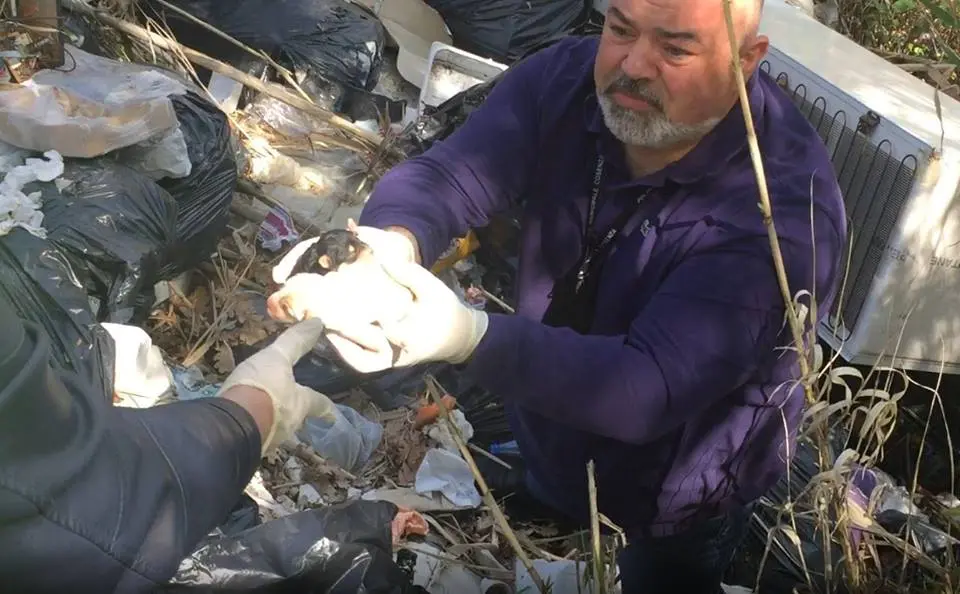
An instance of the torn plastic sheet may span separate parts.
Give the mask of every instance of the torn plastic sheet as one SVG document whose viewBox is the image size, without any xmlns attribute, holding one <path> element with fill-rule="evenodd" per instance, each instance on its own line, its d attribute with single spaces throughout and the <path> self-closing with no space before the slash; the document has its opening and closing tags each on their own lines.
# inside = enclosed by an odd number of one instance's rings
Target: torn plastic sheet
<svg viewBox="0 0 960 594">
<path fill-rule="evenodd" d="M 157 591 L 179 594 L 202 592 L 365 594 L 404 594 L 416 592 L 408 575 L 394 563 L 392 549 L 392 524 L 399 511 L 395 505 L 385 502 L 352 501 L 345 504 L 291 514 L 230 536 L 213 534 L 191 555 L 182 562 L 175 577 Z"/>
<path fill-rule="evenodd" d="M 403 137 L 405 151 L 412 154 L 424 152 L 435 143 L 445 139 L 464 123 L 469 115 L 482 104 L 493 89 L 500 81 L 509 69 L 490 79 L 467 89 L 448 99 L 435 108 L 426 105 L 415 126 L 411 132 Z"/>
<path fill-rule="evenodd" d="M 595 593 L 594 581 L 588 578 L 591 569 L 586 562 L 567 560 L 552 561 L 541 559 L 534 559 L 532 563 L 535 570 L 543 581 L 552 585 L 552 592 L 567 592 L 585 594 L 591 594 Z M 515 587 L 517 592 L 524 591 L 536 591 L 536 585 L 530 574 L 521 562 L 517 561 L 515 565 Z"/>
</svg>

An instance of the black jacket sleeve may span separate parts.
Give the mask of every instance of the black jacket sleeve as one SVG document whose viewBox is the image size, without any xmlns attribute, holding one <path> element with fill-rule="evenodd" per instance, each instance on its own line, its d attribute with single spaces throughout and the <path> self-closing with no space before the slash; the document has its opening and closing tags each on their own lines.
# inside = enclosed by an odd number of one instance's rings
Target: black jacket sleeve
<svg viewBox="0 0 960 594">
<path fill-rule="evenodd" d="M 53 371 L 49 364 L 51 344 L 41 330 L 20 319 L 0 296 L 0 582 L 2 590 L 24 594 L 36 592 L 146 592 L 173 576 L 182 558 L 188 555 L 205 535 L 228 516 L 260 461 L 260 436 L 252 417 L 241 406 L 221 398 L 182 402 L 142 410 L 114 407 L 103 394 L 95 393 L 73 376 Z"/>
</svg>

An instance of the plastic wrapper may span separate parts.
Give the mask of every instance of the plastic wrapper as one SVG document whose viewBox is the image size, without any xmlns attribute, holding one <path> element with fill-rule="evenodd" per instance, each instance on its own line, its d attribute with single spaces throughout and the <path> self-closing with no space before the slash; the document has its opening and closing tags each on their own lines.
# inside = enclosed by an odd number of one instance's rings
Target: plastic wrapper
<svg viewBox="0 0 960 594">
<path fill-rule="evenodd" d="M 143 317 L 153 300 L 153 287 L 177 250 L 177 206 L 170 195 L 141 173 L 107 159 L 68 161 L 61 177 L 53 182 L 28 184 L 26 191 L 41 191 L 46 235 L 73 263 L 74 269 L 85 269 L 85 291 L 97 300 L 94 312 L 101 321 L 124 323 Z"/>
<path fill-rule="evenodd" d="M 160 271 L 161 277 L 169 277 L 189 267 L 213 251 L 225 229 L 238 177 L 238 173 L 232 134 L 227 116 L 215 106 L 193 92 L 171 97 L 181 131 L 184 136 L 191 166 L 190 175 L 179 178 L 166 178 L 159 181 L 159 185 L 169 192 L 178 205 L 177 226 L 177 254 Z"/>
<path fill-rule="evenodd" d="M 264 51 L 280 64 L 291 70 L 303 85 L 327 93 L 338 84 L 370 91 L 376 85 L 382 63 L 385 34 L 382 24 L 373 15 L 356 5 L 344 0 L 296 0 L 279 3 L 268 0 L 175 0 L 171 3 L 252 48 Z M 158 4 L 153 4 L 152 9 L 163 14 L 180 41 L 214 57 L 231 63 L 248 72 L 255 67 L 249 54 L 172 11 L 166 11 Z"/>
<path fill-rule="evenodd" d="M 76 373 L 94 389 L 102 391 L 104 397 L 112 401 L 114 348 L 113 341 L 107 332 L 96 324 L 84 288 L 84 269 L 75 270 L 62 251 L 50 241 L 36 237 L 21 229 L 15 229 L 0 238 L 0 290 L 16 309 L 19 316 L 38 325 L 51 340 L 54 367 Z"/>
<path fill-rule="evenodd" d="M 546 42 L 561 36 L 584 20 L 588 13 L 588 4 L 582 0 L 425 0 L 427 4 L 437 10 L 449 28 L 456 46 L 476 54 L 507 64 L 512 64 Z"/>
<path fill-rule="evenodd" d="M 418 592 L 408 576 L 392 560 L 392 523 L 399 510 L 394 504 L 383 502 L 354 501 L 345 504 L 296 513 L 244 531 L 232 536 L 212 535 L 189 557 L 182 562 L 175 577 L 157 592 L 182 593 L 230 593 L 351 594 L 404 594 Z"/>
<path fill-rule="evenodd" d="M 319 455 L 334 462 L 343 469 L 352 472 L 357 472 L 365 466 L 381 440 L 383 429 L 381 425 L 366 418 L 354 409 L 344 405 L 335 405 L 335 422 L 330 422 L 317 417 L 307 418 L 299 434 L 301 438 L 308 442 Z"/>
<path fill-rule="evenodd" d="M 246 106 L 246 112 L 263 121 L 282 134 L 297 136 L 332 131 L 330 124 L 314 115 L 308 114 L 272 97 L 261 95 Z M 375 121 L 379 123 L 381 118 L 385 118 L 388 123 L 397 123 L 403 121 L 407 104 L 406 100 L 396 100 L 377 94 L 355 89 L 346 89 L 340 97 L 330 101 L 328 108 L 341 114 L 351 121 Z"/>
<path fill-rule="evenodd" d="M 424 494 L 439 492 L 448 500 L 455 505 L 469 508 L 474 508 L 480 505 L 482 499 L 474 484 L 474 477 L 470 468 L 460 455 L 441 448 L 434 448 L 428 450 L 416 474 L 415 487 L 417 493 Z"/>
<path fill-rule="evenodd" d="M 175 132 L 177 121 L 168 96 L 186 91 L 184 84 L 160 70 L 147 66 L 133 65 L 86 53 L 70 46 L 66 49 L 67 63 L 63 69 L 47 69 L 36 72 L 29 85 L 18 85 L 0 92 L 0 140 L 22 148 L 40 152 L 54 149 L 66 157 L 91 158 L 145 141 L 154 137 Z"/>
</svg>

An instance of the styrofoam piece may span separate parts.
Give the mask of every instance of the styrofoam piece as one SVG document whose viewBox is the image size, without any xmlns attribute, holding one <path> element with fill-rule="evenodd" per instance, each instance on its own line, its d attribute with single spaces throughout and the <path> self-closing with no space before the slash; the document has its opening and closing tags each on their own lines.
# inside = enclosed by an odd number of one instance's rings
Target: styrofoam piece
<svg viewBox="0 0 960 594">
<path fill-rule="evenodd" d="M 427 62 L 428 66 L 421 87 L 419 106 L 421 113 L 425 105 L 436 107 L 456 94 L 488 80 L 506 69 L 506 65 L 471 53 L 444 43 L 434 42 L 431 47 Z"/>
</svg>

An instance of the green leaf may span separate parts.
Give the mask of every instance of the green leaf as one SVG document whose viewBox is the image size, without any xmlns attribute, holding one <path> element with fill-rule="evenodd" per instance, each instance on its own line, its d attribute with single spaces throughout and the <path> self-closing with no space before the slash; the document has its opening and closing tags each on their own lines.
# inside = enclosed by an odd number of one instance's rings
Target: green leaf
<svg viewBox="0 0 960 594">
<path fill-rule="evenodd" d="M 947 58 L 950 63 L 960 68 L 960 54 L 944 43 L 941 47 L 946 55 Z"/>
<path fill-rule="evenodd" d="M 952 14 L 945 6 L 936 0 L 919 0 L 934 16 L 939 21 L 945 26 L 952 28 L 960 28 L 960 18 L 956 15 Z"/>
<path fill-rule="evenodd" d="M 909 11 L 916 8 L 916 4 L 915 0 L 895 0 L 892 5 L 893 10 L 896 12 L 904 12 Z"/>
</svg>

